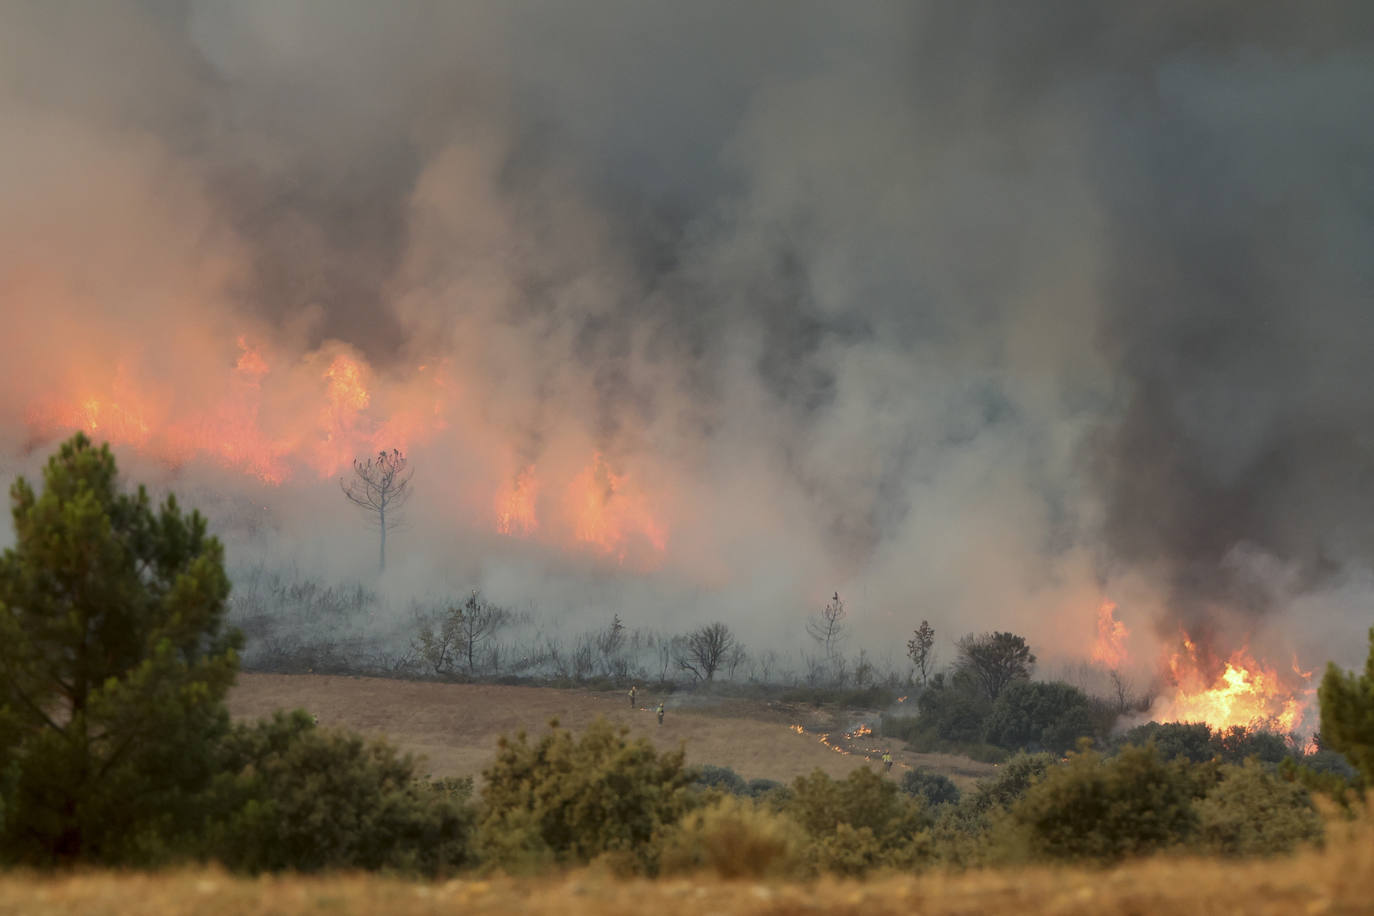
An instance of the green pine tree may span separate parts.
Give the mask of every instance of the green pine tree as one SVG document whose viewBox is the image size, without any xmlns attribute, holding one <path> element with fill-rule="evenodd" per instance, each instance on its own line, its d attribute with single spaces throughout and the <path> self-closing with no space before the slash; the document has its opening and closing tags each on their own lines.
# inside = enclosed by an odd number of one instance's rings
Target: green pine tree
<svg viewBox="0 0 1374 916">
<path fill-rule="evenodd" d="M 112 863 L 147 862 L 196 819 L 195 796 L 210 780 L 215 744 L 229 727 L 224 698 L 234 680 L 240 636 L 222 624 L 230 586 L 223 567 L 222 548 L 197 512 L 185 516 L 171 496 L 155 511 L 145 490 L 123 492 L 112 453 L 78 433 L 49 458 L 40 495 L 22 477 L 10 488 L 16 545 L 0 556 L 0 859 L 41 864 L 81 861 Z"/>
<path fill-rule="evenodd" d="M 1319 690 L 1321 717 L 1321 737 L 1324 745 L 1345 755 L 1361 774 L 1366 787 L 1374 787 L 1374 626 L 1369 631 L 1370 650 L 1363 675 L 1344 672 L 1334 664 L 1329 664 Z"/>
</svg>

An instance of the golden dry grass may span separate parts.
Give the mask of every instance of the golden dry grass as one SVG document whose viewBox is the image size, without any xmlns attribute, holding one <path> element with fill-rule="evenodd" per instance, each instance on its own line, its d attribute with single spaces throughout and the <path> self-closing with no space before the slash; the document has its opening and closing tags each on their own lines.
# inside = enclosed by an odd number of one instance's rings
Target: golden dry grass
<svg viewBox="0 0 1374 916">
<path fill-rule="evenodd" d="M 97 916 L 255 913 L 294 916 L 306 914 L 424 916 L 455 913 L 474 914 L 523 913 L 539 916 L 701 916 L 705 914 L 768 916 L 808 913 L 852 914 L 856 916 L 1015 914 L 1117 914 L 1289 916 L 1374 913 L 1374 832 L 1366 827 L 1323 852 L 1307 852 L 1290 859 L 1239 863 L 1165 858 L 1129 864 L 1107 871 L 1048 868 L 884 877 L 864 882 L 821 881 L 814 884 L 731 883 L 711 879 L 619 880 L 593 870 L 540 879 L 464 879 L 432 884 L 369 876 L 239 879 L 211 869 L 150 875 L 91 872 L 66 876 L 0 875 L 0 914 Z"/>
<path fill-rule="evenodd" d="M 788 782 L 819 767 L 833 777 L 841 778 L 857 766 L 874 765 L 859 755 L 843 755 L 824 746 L 815 734 L 835 724 L 810 711 L 750 700 L 670 696 L 664 726 L 658 727 L 651 711 L 659 697 L 645 693 L 639 697 L 638 708 L 631 709 L 626 695 L 581 690 L 475 684 L 454 684 L 343 676 L 242 674 L 229 699 L 230 712 L 237 718 L 264 716 L 279 708 L 304 708 L 318 716 L 322 725 L 347 727 L 367 734 L 384 735 L 404 749 L 427 758 L 423 771 L 436 776 L 479 776 L 495 755 L 497 737 L 522 729 L 538 735 L 552 717 L 577 732 L 599 716 L 630 727 L 634 736 L 643 735 L 665 750 L 684 744 L 689 764 L 728 766 L 747 779 L 766 778 Z M 894 743 L 895 776 L 909 766 L 927 766 L 965 786 L 995 771 L 992 766 L 953 755 L 908 753 Z M 856 743 L 855 750 L 878 745 L 881 739 L 869 738 Z M 792 731 L 792 723 L 807 726 L 807 735 Z"/>
</svg>

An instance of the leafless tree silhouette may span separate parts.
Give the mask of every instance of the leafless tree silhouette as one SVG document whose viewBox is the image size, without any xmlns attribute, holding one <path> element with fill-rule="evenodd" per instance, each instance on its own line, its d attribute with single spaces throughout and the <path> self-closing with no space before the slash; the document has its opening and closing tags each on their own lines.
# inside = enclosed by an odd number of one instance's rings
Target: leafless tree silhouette
<svg viewBox="0 0 1374 916">
<path fill-rule="evenodd" d="M 824 609 L 806 623 L 807 632 L 824 650 L 827 661 L 833 662 L 840 653 L 844 642 L 848 638 L 847 623 L 847 610 L 836 592 Z"/>
<path fill-rule="evenodd" d="M 408 461 L 399 450 L 394 449 L 389 452 L 381 451 L 376 458 L 370 458 L 365 462 L 355 459 L 353 463 L 355 478 L 348 481 L 340 480 L 341 489 L 349 501 L 376 516 L 373 520 L 380 532 L 379 560 L 380 570 L 385 571 L 387 531 L 395 528 L 400 523 L 399 512 L 413 492 L 410 484 L 414 469 L 408 467 Z"/>
<path fill-rule="evenodd" d="M 717 622 L 702 627 L 687 635 L 679 650 L 678 663 L 681 669 L 692 673 L 697 679 L 707 681 L 713 680 L 714 674 L 738 643 L 735 637 L 726 624 Z"/>
</svg>

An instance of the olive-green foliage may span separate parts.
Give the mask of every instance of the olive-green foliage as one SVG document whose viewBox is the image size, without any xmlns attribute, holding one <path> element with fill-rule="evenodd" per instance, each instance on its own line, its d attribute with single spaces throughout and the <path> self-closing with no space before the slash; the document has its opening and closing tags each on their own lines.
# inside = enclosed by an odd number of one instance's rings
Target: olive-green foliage
<svg viewBox="0 0 1374 916">
<path fill-rule="evenodd" d="M 938 677 L 932 683 L 916 700 L 922 726 L 943 740 L 958 742 L 979 742 L 983 739 L 984 725 L 993 703 L 970 673 L 961 671 L 948 680 Z"/>
<path fill-rule="evenodd" d="M 1016 755 L 1001 766 L 996 776 L 979 782 L 973 791 L 963 793 L 957 804 L 943 807 L 932 830 L 935 857 L 947 865 L 974 865 L 985 861 L 990 854 L 992 837 L 1005 819 L 1007 809 L 1021 799 L 1029 790 L 1055 764 L 1055 757 L 1046 753 Z"/>
<path fill-rule="evenodd" d="M 946 776 L 921 768 L 906 771 L 901 783 L 902 789 L 912 795 L 923 799 L 928 809 L 933 810 L 943 805 L 957 803 L 960 796 L 959 788 Z"/>
<path fill-rule="evenodd" d="M 1271 765 L 1298 754 L 1298 745 L 1292 737 L 1259 728 L 1236 725 L 1226 729 L 1214 731 L 1206 723 L 1150 722 L 1130 729 L 1117 742 L 1118 746 L 1139 746 L 1153 742 L 1162 759 L 1169 760 L 1180 758 L 1196 763 L 1211 761 L 1239 764 L 1252 757 Z"/>
<path fill-rule="evenodd" d="M 806 845 L 796 825 L 785 816 L 744 798 L 725 796 L 706 807 L 689 812 L 679 823 L 666 831 L 662 842 L 661 871 L 666 874 L 708 870 L 725 879 L 804 876 L 809 867 Z"/>
<path fill-rule="evenodd" d="M 1341 755 L 1331 751 L 1319 751 L 1302 758 L 1289 757 L 1280 762 L 1277 770 L 1284 780 L 1301 784 L 1311 795 L 1320 795 L 1337 804 L 1347 817 L 1357 813 L 1352 803 L 1363 796 L 1361 779 L 1358 774 Z"/>
<path fill-rule="evenodd" d="M 1278 854 L 1293 851 L 1299 844 L 1319 840 L 1322 835 L 1322 821 L 1312 804 L 1308 791 L 1300 783 L 1282 779 L 1253 759 L 1242 766 L 1226 766 L 1222 768 L 1220 781 L 1196 805 L 1198 820 L 1196 846 L 1204 852 L 1233 856 Z"/>
<path fill-rule="evenodd" d="M 1004 851 L 1015 858 L 1109 861 L 1148 854 L 1190 838 L 1197 826 L 1198 816 L 1191 801 L 1201 793 L 1201 781 L 1185 761 L 1162 762 L 1154 746 L 1128 747 L 1110 759 L 1088 749 L 1070 755 L 1067 763 L 1052 768 L 1010 808 Z"/>
<path fill-rule="evenodd" d="M 1017 802 L 1051 769 L 1055 762 L 1054 757 L 1048 753 L 1019 754 L 1003 764 L 995 777 L 980 782 L 973 792 L 965 794 L 959 804 L 964 814 L 972 818 L 980 818 L 997 809 L 1005 809 Z"/>
<path fill-rule="evenodd" d="M 1374 786 L 1374 626 L 1369 632 L 1370 649 L 1363 674 L 1344 672 L 1334 664 L 1329 665 L 1319 690 L 1321 713 L 1321 734 L 1326 745 L 1344 754 L 1360 773 L 1366 786 Z"/>
<path fill-rule="evenodd" d="M 1276 764 L 1295 753 L 1295 745 L 1286 736 L 1259 728 L 1252 728 L 1242 725 L 1235 725 L 1223 731 L 1219 730 L 1213 733 L 1213 743 L 1217 749 L 1217 757 L 1225 763 L 1240 764 L 1251 758 L 1267 763 Z"/>
<path fill-rule="evenodd" d="M 1142 746 L 1153 743 L 1161 759 L 1170 760 L 1181 758 L 1196 763 L 1206 762 L 1218 756 L 1218 750 L 1214 743 L 1211 729 L 1206 723 L 1150 722 L 1131 728 L 1120 739 L 1119 746 Z"/>
<path fill-rule="evenodd" d="M 468 863 L 475 816 L 463 795 L 471 791 L 470 781 L 455 781 L 437 786 L 416 779 L 413 760 L 382 741 L 368 741 L 355 733 L 315 727 L 309 714 L 299 711 L 236 727 L 220 749 L 223 772 L 208 805 L 215 813 L 203 832 L 203 853 L 234 869 L 253 872 L 289 870 L 305 872 L 344 869 L 387 869 L 433 875 L 451 872 Z"/>
<path fill-rule="evenodd" d="M 854 769 L 844 780 L 834 780 L 819 769 L 794 781 L 793 794 L 783 810 L 811 838 L 815 866 L 818 870 L 847 874 L 859 874 L 873 867 L 910 865 L 926 853 L 919 834 L 932 824 L 923 801 L 901 791 L 895 783 L 865 767 Z"/>
<path fill-rule="evenodd" d="M 957 641 L 958 653 L 955 665 L 957 675 L 967 675 L 989 701 L 995 700 L 1006 687 L 1014 681 L 1028 679 L 1036 661 L 1024 637 L 1008 632 L 992 632 L 980 634 L 968 634 Z"/>
<path fill-rule="evenodd" d="M 223 700 L 237 669 L 238 634 L 222 627 L 229 587 L 220 547 L 197 512 L 185 516 L 171 496 L 155 511 L 145 490 L 122 492 L 113 455 L 79 434 L 63 444 L 46 465 L 41 495 L 21 478 L 10 489 L 15 543 L 0 560 L 0 790 L 3 794 L 0 858 L 39 864 L 73 861 L 132 863 L 150 862 L 167 851 L 166 839 L 181 830 L 197 815 L 196 795 L 211 779 L 214 742 L 229 728 Z"/>
<path fill-rule="evenodd" d="M 701 766 L 693 786 L 697 788 L 753 798 L 761 797 L 778 791 L 784 788 L 782 784 L 773 780 L 758 778 L 746 780 L 731 768 L 712 765 Z"/>
<path fill-rule="evenodd" d="M 1079 689 L 1066 683 L 1022 680 L 1013 680 L 999 693 L 984 722 L 984 738 L 988 743 L 1011 749 L 1048 750 L 1060 754 L 1074 747 L 1081 737 L 1096 737 L 1097 726 L 1094 720 L 1090 698 Z"/>
<path fill-rule="evenodd" d="M 657 867 L 652 838 L 667 826 L 676 823 L 690 805 L 688 789 L 696 775 L 685 767 L 683 751 L 658 753 L 646 739 L 627 740 L 628 728 L 617 729 L 599 719 L 578 740 L 553 722 L 549 732 L 532 744 L 521 731 L 514 739 L 502 737 L 495 761 L 486 771 L 478 844 L 486 862 L 517 871 L 551 863 L 578 864 L 609 854 L 618 866 L 651 872 Z"/>
</svg>

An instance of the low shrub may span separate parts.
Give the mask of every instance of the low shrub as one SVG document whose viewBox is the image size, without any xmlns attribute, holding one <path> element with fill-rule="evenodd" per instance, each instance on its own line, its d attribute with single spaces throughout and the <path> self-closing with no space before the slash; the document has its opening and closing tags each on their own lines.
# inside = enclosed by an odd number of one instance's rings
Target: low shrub
<svg viewBox="0 0 1374 916">
<path fill-rule="evenodd" d="M 1200 781 L 1182 760 L 1163 762 L 1154 746 L 1128 747 L 1110 759 L 1088 749 L 1070 755 L 1066 764 L 1050 768 L 1009 810 L 1005 836 L 1001 837 L 1002 852 L 1012 859 L 1051 859 L 1108 862 L 1147 854 L 1190 839 L 1200 820 L 1192 802 L 1201 789 Z"/>
<path fill-rule="evenodd" d="M 221 749 L 222 776 L 210 792 L 208 807 L 212 812 L 202 836 L 202 853 L 232 869 L 251 872 L 291 870 L 301 872 L 347 869 L 387 869 L 431 875 L 447 874 L 471 862 L 471 837 L 475 818 L 458 780 L 439 787 L 416 778 L 413 759 L 381 741 L 369 741 L 351 732 L 316 728 L 309 714 L 299 710 L 233 729 Z"/>
<path fill-rule="evenodd" d="M 929 810 L 933 810 L 944 805 L 957 803 L 960 796 L 959 788 L 947 777 L 922 768 L 916 768 L 907 772 L 902 779 L 901 786 L 904 791 L 923 800 Z"/>
<path fill-rule="evenodd" d="M 880 866 L 902 867 L 912 865 L 927 854 L 921 834 L 932 824 L 923 801 L 899 790 L 895 783 L 864 767 L 853 770 L 844 780 L 835 780 L 819 769 L 794 781 L 792 797 L 782 810 L 812 839 L 812 861 L 817 870 L 852 875 Z"/>
<path fill-rule="evenodd" d="M 522 731 L 515 738 L 501 737 L 495 762 L 484 772 L 485 785 L 477 843 L 485 863 L 521 872 L 550 864 L 583 864 L 609 855 L 619 868 L 651 873 L 657 868 L 656 849 L 651 840 L 666 827 L 677 822 L 690 806 L 688 788 L 697 775 L 685 767 L 682 750 L 660 754 L 646 739 L 627 740 L 628 731 L 598 719 L 577 739 L 551 721 L 549 732 L 532 744 Z"/>
<path fill-rule="evenodd" d="M 666 830 L 661 843 L 660 871 L 669 874 L 693 871 L 711 871 L 723 879 L 800 877 L 808 867 L 804 843 L 796 825 L 785 817 L 742 798 L 727 795 L 707 807 L 690 812 L 676 825 Z"/>
<path fill-rule="evenodd" d="M 918 753 L 941 753 L 965 756 L 980 762 L 998 764 L 1012 757 L 1012 751 L 977 741 L 967 742 L 943 739 L 917 716 L 904 716 L 884 714 L 879 721 L 879 735 L 903 741 L 909 749 Z"/>
<path fill-rule="evenodd" d="M 1196 805 L 1198 821 L 1195 846 L 1203 852 L 1228 856 L 1269 855 L 1291 852 L 1301 844 L 1321 840 L 1324 826 L 1305 787 L 1276 775 L 1257 761 L 1252 760 L 1241 766 L 1223 767 L 1220 781 Z"/>
</svg>

